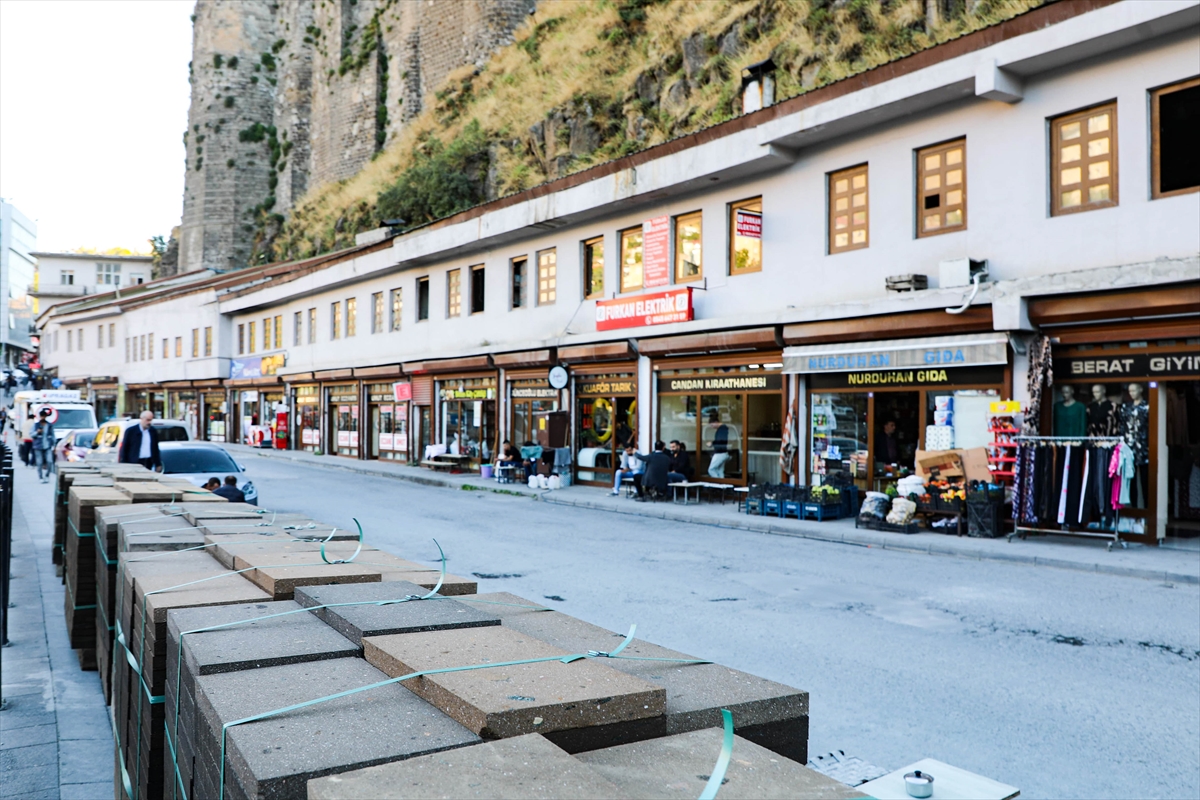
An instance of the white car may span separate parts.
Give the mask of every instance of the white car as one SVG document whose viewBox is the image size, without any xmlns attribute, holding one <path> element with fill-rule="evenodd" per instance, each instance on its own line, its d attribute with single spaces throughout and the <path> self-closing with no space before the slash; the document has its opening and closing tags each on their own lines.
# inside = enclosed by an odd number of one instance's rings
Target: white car
<svg viewBox="0 0 1200 800">
<path fill-rule="evenodd" d="M 244 495 L 245 502 L 256 505 L 258 500 L 257 490 L 245 473 L 245 468 L 234 460 L 221 446 L 211 443 L 191 441 L 163 442 L 160 446 L 163 473 L 184 478 L 201 488 L 208 480 L 215 477 L 224 484 L 226 476 L 233 475 L 237 480 L 237 487 Z"/>
</svg>

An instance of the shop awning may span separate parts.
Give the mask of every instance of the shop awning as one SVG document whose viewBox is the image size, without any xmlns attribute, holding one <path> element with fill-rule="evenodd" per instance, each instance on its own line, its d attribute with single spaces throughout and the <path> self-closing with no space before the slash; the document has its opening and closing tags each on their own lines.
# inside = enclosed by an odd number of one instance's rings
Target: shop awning
<svg viewBox="0 0 1200 800">
<path fill-rule="evenodd" d="M 955 336 L 889 340 L 795 347 L 786 348 L 783 352 L 784 374 L 812 374 L 897 369 L 914 369 L 934 367 L 963 367 L 1007 364 L 1008 334 L 990 333 Z"/>
</svg>

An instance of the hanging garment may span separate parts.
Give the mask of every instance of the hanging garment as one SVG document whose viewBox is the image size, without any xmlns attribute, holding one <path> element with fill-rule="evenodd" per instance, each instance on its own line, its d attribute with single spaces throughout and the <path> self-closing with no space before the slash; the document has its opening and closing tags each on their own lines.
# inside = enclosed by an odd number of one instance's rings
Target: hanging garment
<svg viewBox="0 0 1200 800">
<path fill-rule="evenodd" d="M 1105 400 L 1098 402 L 1093 402 L 1087 406 L 1087 436 L 1113 436 L 1117 434 L 1119 427 L 1117 408 L 1111 401 Z"/>
<path fill-rule="evenodd" d="M 1139 403 L 1125 403 L 1120 406 L 1120 419 L 1121 433 L 1125 442 L 1132 450 L 1132 456 L 1136 464 L 1149 464 L 1149 404 L 1143 401 Z"/>
<path fill-rule="evenodd" d="M 1116 448 L 1110 470 L 1110 475 L 1119 476 L 1119 481 L 1114 482 L 1112 495 L 1114 508 L 1129 506 L 1131 501 L 1130 496 L 1131 482 L 1137 472 L 1133 457 L 1133 450 L 1122 441 Z"/>
<path fill-rule="evenodd" d="M 1088 422 L 1088 414 L 1087 409 L 1081 402 L 1074 402 L 1068 405 L 1061 401 L 1054 404 L 1052 417 L 1053 427 L 1053 435 L 1067 437 L 1083 437 L 1086 433 Z"/>
<path fill-rule="evenodd" d="M 1039 488 L 1041 495 L 1041 502 L 1038 517 L 1041 522 L 1050 522 L 1055 519 L 1057 511 L 1058 491 L 1062 478 L 1061 468 L 1059 456 L 1060 452 L 1058 446 L 1045 446 L 1039 449 L 1041 458 L 1041 470 Z"/>
<path fill-rule="evenodd" d="M 1077 508 L 1074 521 L 1078 524 L 1083 524 L 1090 517 L 1090 513 L 1085 518 L 1085 506 L 1090 493 L 1089 478 L 1089 470 L 1091 463 L 1092 447 L 1082 447 L 1083 455 L 1082 474 L 1081 478 L 1078 504 L 1071 508 Z"/>
<path fill-rule="evenodd" d="M 1066 519 L 1066 512 L 1068 505 L 1068 488 L 1070 481 L 1071 453 L 1072 448 L 1066 447 L 1062 467 L 1062 476 L 1060 482 L 1060 489 L 1056 520 L 1059 524 L 1063 524 Z"/>
<path fill-rule="evenodd" d="M 1029 361 L 1027 381 L 1027 390 L 1030 400 L 1023 425 L 1023 431 L 1028 434 L 1037 434 L 1039 422 L 1041 418 L 1041 404 L 1043 391 L 1053 385 L 1051 341 L 1048 336 L 1040 335 L 1031 342 L 1027 350 Z"/>
<path fill-rule="evenodd" d="M 1013 483 L 1014 489 L 1012 499 L 1012 519 L 1019 524 L 1023 518 L 1025 491 L 1025 472 L 1022 467 L 1027 448 L 1022 445 L 1016 450 L 1016 459 L 1013 465 Z"/>
</svg>

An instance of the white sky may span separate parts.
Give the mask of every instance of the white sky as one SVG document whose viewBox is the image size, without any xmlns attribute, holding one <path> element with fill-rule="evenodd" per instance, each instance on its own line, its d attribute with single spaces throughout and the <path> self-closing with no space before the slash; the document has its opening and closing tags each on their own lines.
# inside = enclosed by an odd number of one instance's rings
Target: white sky
<svg viewBox="0 0 1200 800">
<path fill-rule="evenodd" d="M 185 154 L 182 142 L 190 96 L 187 66 L 191 58 L 193 0 L 0 0 L 0 195 L 37 223 L 37 249 L 57 252 L 83 246 L 104 249 L 117 246 L 147 252 L 149 236 L 167 235 L 180 222 Z"/>
</svg>

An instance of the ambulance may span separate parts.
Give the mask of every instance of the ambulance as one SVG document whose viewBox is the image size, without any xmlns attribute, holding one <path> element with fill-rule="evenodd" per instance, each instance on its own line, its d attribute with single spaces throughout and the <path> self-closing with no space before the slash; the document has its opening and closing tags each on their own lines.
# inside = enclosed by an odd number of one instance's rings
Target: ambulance
<svg viewBox="0 0 1200 800">
<path fill-rule="evenodd" d="M 60 440 L 73 430 L 98 427 L 93 406 L 82 400 L 79 390 L 41 390 L 17 392 L 14 396 L 12 421 L 21 428 L 30 412 L 36 420 L 43 407 L 50 410 L 50 422 L 54 425 L 56 440 Z"/>
</svg>

